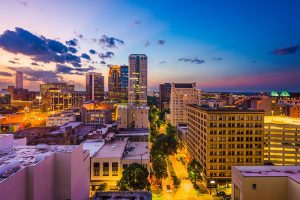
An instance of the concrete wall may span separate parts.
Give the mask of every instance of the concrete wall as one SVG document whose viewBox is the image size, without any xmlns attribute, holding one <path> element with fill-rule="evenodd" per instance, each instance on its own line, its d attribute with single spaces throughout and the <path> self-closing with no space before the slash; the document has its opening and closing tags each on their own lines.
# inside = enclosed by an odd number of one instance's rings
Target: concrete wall
<svg viewBox="0 0 300 200">
<path fill-rule="evenodd" d="M 300 198 L 300 184 L 296 182 L 293 180 L 289 179 L 288 182 L 288 192 L 287 199 L 290 200 L 299 200 Z"/>
<path fill-rule="evenodd" d="M 26 182 L 27 188 L 27 199 L 38 200 L 42 199 L 45 200 L 49 200 L 54 199 L 54 187 L 53 183 L 54 175 L 53 177 L 54 167 L 54 155 L 53 155 L 40 162 L 35 165 L 26 167 L 27 173 L 27 184 Z"/>
<path fill-rule="evenodd" d="M 14 174 L 14 176 L 9 177 L 2 181 L 2 183 L 0 180 L 0 200 L 25 200 L 26 198 L 26 170 L 25 168 L 21 170 Z"/>
</svg>

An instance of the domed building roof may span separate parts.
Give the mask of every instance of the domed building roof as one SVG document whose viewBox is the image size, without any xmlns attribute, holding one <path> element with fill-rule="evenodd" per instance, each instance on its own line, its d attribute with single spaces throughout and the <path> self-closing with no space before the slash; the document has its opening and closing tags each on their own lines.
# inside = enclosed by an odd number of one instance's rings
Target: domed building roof
<svg viewBox="0 0 300 200">
<path fill-rule="evenodd" d="M 287 90 L 283 90 L 280 94 L 281 97 L 289 97 L 290 95 L 290 94 Z"/>
<path fill-rule="evenodd" d="M 272 90 L 270 94 L 271 97 L 278 97 L 279 95 L 277 91 L 276 90 Z"/>
</svg>

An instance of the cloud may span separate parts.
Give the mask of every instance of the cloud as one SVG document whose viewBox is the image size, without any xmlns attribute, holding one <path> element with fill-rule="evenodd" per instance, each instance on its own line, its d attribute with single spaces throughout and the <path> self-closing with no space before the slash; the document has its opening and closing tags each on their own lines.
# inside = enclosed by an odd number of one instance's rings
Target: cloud
<svg viewBox="0 0 300 200">
<path fill-rule="evenodd" d="M 137 25 L 141 24 L 141 21 L 139 20 L 137 20 L 133 22 L 133 25 Z"/>
<path fill-rule="evenodd" d="M 165 45 L 166 41 L 167 40 L 158 40 L 157 43 L 157 45 L 161 45 L 161 46 Z"/>
<path fill-rule="evenodd" d="M 7 72 L 1 72 L 0 70 L 0 76 L 12 76 L 12 74 Z"/>
<path fill-rule="evenodd" d="M 77 49 L 73 47 L 68 47 L 68 50 L 72 53 L 77 53 Z"/>
<path fill-rule="evenodd" d="M 81 39 L 84 37 L 82 36 L 84 35 L 80 34 L 77 36 Z"/>
<path fill-rule="evenodd" d="M 101 59 L 112 58 L 114 55 L 114 53 L 109 51 L 105 53 L 99 53 L 98 55 Z"/>
<path fill-rule="evenodd" d="M 88 54 L 84 53 L 82 53 L 81 57 L 87 60 L 91 60 L 90 56 Z"/>
<path fill-rule="evenodd" d="M 168 63 L 164 60 L 162 61 L 160 61 L 159 64 L 164 64 Z"/>
<path fill-rule="evenodd" d="M 123 45 L 126 43 L 122 40 L 117 38 L 106 36 L 108 35 L 104 35 L 98 40 L 99 42 L 99 43 L 102 47 L 103 48 L 117 48 L 118 43 L 119 45 Z"/>
<path fill-rule="evenodd" d="M 18 62 L 11 60 L 10 60 L 7 62 L 14 64 L 20 64 Z"/>
<path fill-rule="evenodd" d="M 90 54 L 96 54 L 97 52 L 95 50 L 91 49 L 89 50 Z"/>
<path fill-rule="evenodd" d="M 66 74 L 75 74 L 80 75 L 84 74 L 84 73 L 95 69 L 95 67 L 91 66 L 85 68 L 79 67 L 73 68 L 65 65 L 57 64 L 56 67 L 56 71 L 57 73 Z"/>
<path fill-rule="evenodd" d="M 34 81 L 41 81 L 45 83 L 50 82 L 59 82 L 63 80 L 61 76 L 56 73 L 58 72 L 54 71 L 46 70 L 32 69 L 28 67 L 20 67 L 16 68 L 12 67 L 8 67 L 8 69 L 16 71 L 20 71 L 24 74 L 24 78 L 25 80 Z"/>
<path fill-rule="evenodd" d="M 32 62 L 31 65 L 34 66 L 39 66 L 39 64 L 35 62 Z"/>
<path fill-rule="evenodd" d="M 180 58 L 177 60 L 184 62 L 189 62 L 193 64 L 201 64 L 205 62 L 205 60 L 204 59 L 200 59 L 196 58 L 195 59 L 185 58 Z"/>
<path fill-rule="evenodd" d="M 28 31 L 17 27 L 14 31 L 6 30 L 0 37 L 0 48 L 12 53 L 18 54 L 18 53 L 29 56 L 35 61 L 38 61 L 46 63 L 53 62 L 62 63 L 60 64 L 69 63 L 75 66 L 81 66 L 81 58 L 69 52 L 70 51 L 67 46 L 56 40 L 48 39 L 43 36 L 39 36 L 35 35 Z"/>
<path fill-rule="evenodd" d="M 299 45 L 296 45 L 288 47 L 284 48 L 279 48 L 272 51 L 271 53 L 277 55 L 282 55 L 293 54 L 297 52 L 299 48 Z"/>
<path fill-rule="evenodd" d="M 106 64 L 106 62 L 105 61 L 101 61 L 100 64 Z"/>
<path fill-rule="evenodd" d="M 150 43 L 147 39 L 144 43 L 144 46 L 147 47 L 151 44 Z"/>
<path fill-rule="evenodd" d="M 66 41 L 66 45 L 71 46 L 77 46 L 78 44 L 78 40 L 74 38 L 74 39 Z"/>
<path fill-rule="evenodd" d="M 221 57 L 213 57 L 212 60 L 216 61 L 220 61 L 224 59 Z"/>
<path fill-rule="evenodd" d="M 28 2 L 24 1 L 17 1 L 17 2 L 25 7 L 29 6 L 28 5 Z"/>
</svg>

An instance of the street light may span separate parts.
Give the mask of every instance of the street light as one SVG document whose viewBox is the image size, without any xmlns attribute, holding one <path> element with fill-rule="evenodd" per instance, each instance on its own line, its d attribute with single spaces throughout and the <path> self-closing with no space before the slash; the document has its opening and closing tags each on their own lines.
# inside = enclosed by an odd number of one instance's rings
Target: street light
<svg viewBox="0 0 300 200">
<path fill-rule="evenodd" d="M 215 181 L 214 180 L 210 180 L 210 194 L 211 196 L 211 191 L 212 185 L 216 184 L 215 183 Z"/>
</svg>

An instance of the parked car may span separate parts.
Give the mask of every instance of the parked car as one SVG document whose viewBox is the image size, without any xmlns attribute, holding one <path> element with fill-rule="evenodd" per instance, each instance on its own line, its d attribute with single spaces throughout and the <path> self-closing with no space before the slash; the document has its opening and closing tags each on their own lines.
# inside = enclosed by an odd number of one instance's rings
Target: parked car
<svg viewBox="0 0 300 200">
<path fill-rule="evenodd" d="M 223 191 L 217 191 L 216 194 L 216 196 L 221 197 L 225 196 L 227 194 Z"/>
<path fill-rule="evenodd" d="M 222 199 L 225 200 L 231 200 L 231 195 L 229 195 L 225 194 Z"/>
<path fill-rule="evenodd" d="M 170 192 L 168 193 L 172 192 L 171 187 L 170 185 L 167 185 L 167 192 Z"/>
</svg>

